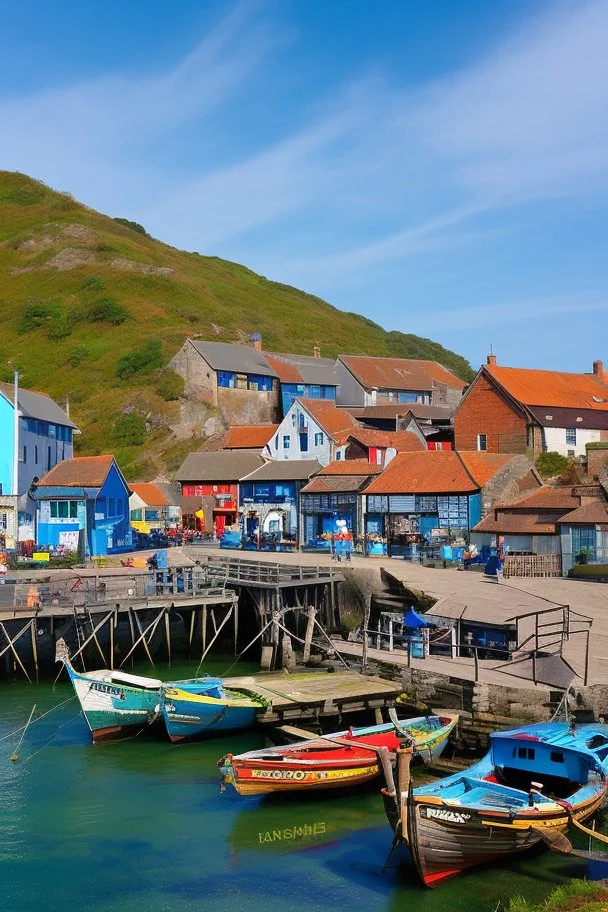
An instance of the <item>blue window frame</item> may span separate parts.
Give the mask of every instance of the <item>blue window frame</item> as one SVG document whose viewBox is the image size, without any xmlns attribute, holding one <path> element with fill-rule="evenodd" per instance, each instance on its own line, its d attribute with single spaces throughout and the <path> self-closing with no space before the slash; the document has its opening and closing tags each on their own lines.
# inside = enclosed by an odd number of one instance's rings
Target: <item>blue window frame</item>
<svg viewBox="0 0 608 912">
<path fill-rule="evenodd" d="M 284 435 L 283 438 L 283 449 L 287 450 L 288 449 L 290 448 L 290 439 L 289 435 Z"/>
<path fill-rule="evenodd" d="M 234 388 L 235 384 L 235 373 L 227 371 L 217 371 L 217 383 L 218 387 L 230 388 Z"/>
<path fill-rule="evenodd" d="M 300 433 L 299 437 L 300 447 L 300 452 L 308 452 L 309 448 L 309 437 L 307 431 Z"/>
</svg>

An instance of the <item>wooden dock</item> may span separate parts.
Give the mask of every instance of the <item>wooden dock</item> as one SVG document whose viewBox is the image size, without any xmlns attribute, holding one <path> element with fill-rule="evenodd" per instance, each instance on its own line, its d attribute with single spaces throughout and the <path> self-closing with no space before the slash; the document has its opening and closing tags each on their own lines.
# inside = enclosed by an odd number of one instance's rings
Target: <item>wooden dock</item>
<svg viewBox="0 0 608 912">
<path fill-rule="evenodd" d="M 228 686 L 243 686 L 254 690 L 266 698 L 270 705 L 265 714 L 259 717 L 258 721 L 264 724 L 279 725 L 285 722 L 300 720 L 314 722 L 333 717 L 337 719 L 346 715 L 367 710 L 377 710 L 379 714 L 384 709 L 393 705 L 396 698 L 402 691 L 401 685 L 381 678 L 350 671 L 337 671 L 332 673 L 323 670 L 291 674 L 279 673 L 263 673 L 252 676 L 225 679 Z"/>
</svg>

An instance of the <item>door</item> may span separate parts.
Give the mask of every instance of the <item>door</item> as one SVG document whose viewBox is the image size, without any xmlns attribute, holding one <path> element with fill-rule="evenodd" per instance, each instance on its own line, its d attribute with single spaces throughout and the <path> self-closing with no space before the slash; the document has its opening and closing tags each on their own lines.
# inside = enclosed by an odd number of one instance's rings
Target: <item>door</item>
<svg viewBox="0 0 608 912">
<path fill-rule="evenodd" d="M 215 517 L 214 525 L 215 523 L 215 534 L 218 539 L 223 535 L 225 528 L 225 524 L 226 520 L 224 514 L 218 514 Z"/>
</svg>

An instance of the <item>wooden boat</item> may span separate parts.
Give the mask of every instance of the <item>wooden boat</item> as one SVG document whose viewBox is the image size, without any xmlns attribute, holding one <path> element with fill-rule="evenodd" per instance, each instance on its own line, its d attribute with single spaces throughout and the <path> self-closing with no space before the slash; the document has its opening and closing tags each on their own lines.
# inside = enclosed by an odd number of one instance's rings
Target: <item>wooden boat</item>
<svg viewBox="0 0 608 912">
<path fill-rule="evenodd" d="M 360 785 L 381 774 L 382 753 L 395 752 L 404 740 L 413 745 L 416 753 L 424 759 L 439 757 L 458 720 L 458 716 L 437 716 L 421 717 L 400 722 L 393 714 L 393 721 L 382 725 L 345 731 L 292 745 L 287 745 L 249 752 L 236 756 L 228 754 L 218 762 L 225 784 L 231 784 L 240 795 L 266 794 L 281 791 L 295 792 Z"/>
<path fill-rule="evenodd" d="M 164 717 L 167 694 L 177 692 L 187 695 L 205 697 L 208 693 L 211 701 L 217 703 L 224 693 L 221 679 L 207 676 L 165 684 L 159 679 L 130 674 L 119 670 L 104 669 L 80 673 L 73 668 L 66 654 L 60 657 L 65 665 L 94 742 L 128 737 L 138 733 Z M 180 740 L 173 736 L 170 740 Z"/>
<path fill-rule="evenodd" d="M 578 825 L 596 812 L 606 798 L 608 766 L 608 725 L 583 725 L 573 728 L 567 722 L 538 724 L 492 734 L 490 750 L 483 759 L 463 773 L 457 773 L 438 782 L 410 790 L 407 775 L 399 774 L 401 781 L 397 788 L 383 790 L 386 814 L 395 833 L 393 848 L 401 841 L 408 846 L 411 858 L 424 884 L 432 886 L 473 866 L 495 862 L 544 842 L 559 852 L 568 853 L 573 849 L 565 835 L 571 824 Z"/>
<path fill-rule="evenodd" d="M 255 724 L 256 716 L 267 708 L 267 700 L 253 691 L 241 688 L 237 689 L 223 686 L 220 680 L 216 679 L 218 685 L 198 692 L 195 687 L 184 686 L 189 682 L 177 682 L 173 685 L 165 685 L 162 690 L 161 711 L 170 738 L 172 742 L 198 738 L 211 734 L 246 729 Z"/>
</svg>

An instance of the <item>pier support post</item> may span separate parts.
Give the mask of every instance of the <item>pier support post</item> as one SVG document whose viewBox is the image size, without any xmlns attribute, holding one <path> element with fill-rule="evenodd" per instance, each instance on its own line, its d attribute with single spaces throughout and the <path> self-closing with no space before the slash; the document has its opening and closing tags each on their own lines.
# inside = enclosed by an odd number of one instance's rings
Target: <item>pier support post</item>
<svg viewBox="0 0 608 912">
<path fill-rule="evenodd" d="M 305 640 L 303 650 L 303 664 L 307 664 L 310 659 L 311 646 L 314 629 L 316 610 L 312 605 L 309 605 L 308 610 L 308 618 L 305 636 Z"/>
</svg>

